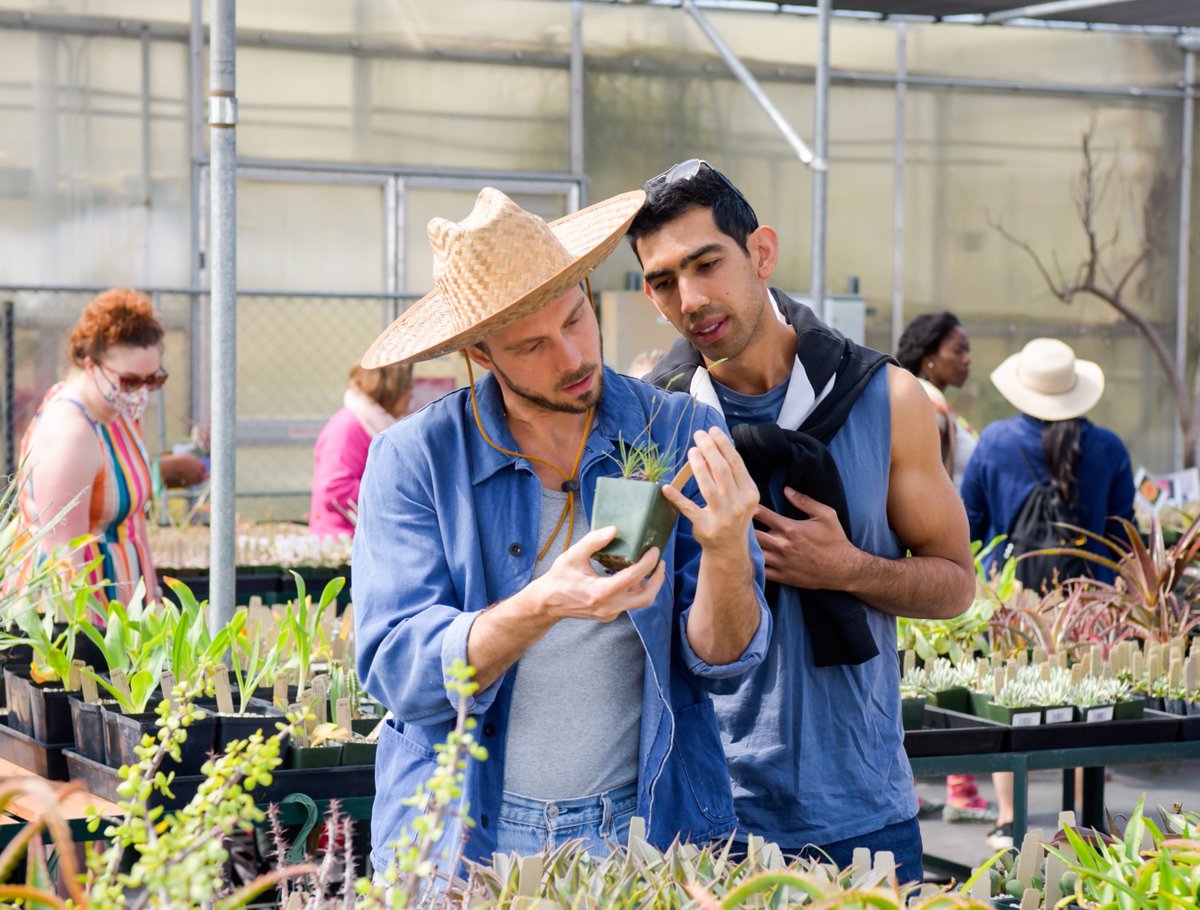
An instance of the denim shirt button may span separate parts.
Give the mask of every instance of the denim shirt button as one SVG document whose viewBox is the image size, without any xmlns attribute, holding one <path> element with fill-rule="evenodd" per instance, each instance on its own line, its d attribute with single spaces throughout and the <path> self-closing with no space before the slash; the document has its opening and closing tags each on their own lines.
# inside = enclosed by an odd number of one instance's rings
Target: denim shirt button
<svg viewBox="0 0 1200 910">
<path fill-rule="evenodd" d="M 517 542 L 513 542 L 508 546 L 508 551 L 512 556 L 517 557 L 521 555 L 523 551 L 523 548 L 521 544 Z"/>
<path fill-rule="evenodd" d="M 493 737 L 496 733 L 496 725 L 493 723 L 486 723 L 483 727 L 483 734 L 488 737 Z"/>
</svg>

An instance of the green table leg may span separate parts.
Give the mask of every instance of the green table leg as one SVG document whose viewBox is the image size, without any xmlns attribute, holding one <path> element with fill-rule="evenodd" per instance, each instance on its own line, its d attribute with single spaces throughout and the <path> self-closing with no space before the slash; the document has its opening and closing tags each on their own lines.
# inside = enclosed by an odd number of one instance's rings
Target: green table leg
<svg viewBox="0 0 1200 910">
<path fill-rule="evenodd" d="M 1082 819 L 1080 824 L 1100 831 L 1107 831 L 1104 809 L 1105 771 L 1104 767 L 1084 767 L 1083 773 Z"/>
<path fill-rule="evenodd" d="M 1025 835 L 1027 827 L 1028 797 L 1028 763 L 1026 753 L 1015 753 L 1012 757 L 1014 766 L 1013 771 L 1013 810 L 1014 814 L 1013 829 L 1014 847 L 1019 849 Z"/>
</svg>

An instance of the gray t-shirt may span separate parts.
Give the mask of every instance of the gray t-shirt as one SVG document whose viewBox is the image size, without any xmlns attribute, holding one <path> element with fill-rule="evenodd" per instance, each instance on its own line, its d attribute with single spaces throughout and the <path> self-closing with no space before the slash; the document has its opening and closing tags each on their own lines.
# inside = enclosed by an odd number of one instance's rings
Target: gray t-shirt
<svg viewBox="0 0 1200 910">
<path fill-rule="evenodd" d="M 576 619 L 562 619 L 517 662 L 506 740 L 504 791 L 547 801 L 588 796 L 636 781 L 645 654 L 639 634 L 626 613 L 609 623 Z M 559 519 L 568 494 L 543 488 L 537 553 L 541 551 Z M 545 557 L 535 565 L 534 578 L 543 575 L 565 548 L 563 529 Z M 589 529 L 578 500 L 570 540 L 576 543 Z"/>
</svg>

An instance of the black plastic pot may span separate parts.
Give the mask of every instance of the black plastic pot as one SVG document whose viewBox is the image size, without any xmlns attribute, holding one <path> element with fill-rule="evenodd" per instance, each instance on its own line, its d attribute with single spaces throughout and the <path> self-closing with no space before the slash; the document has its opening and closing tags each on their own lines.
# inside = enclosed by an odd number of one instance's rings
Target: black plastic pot
<svg viewBox="0 0 1200 910">
<path fill-rule="evenodd" d="M 618 477 L 601 477 L 597 481 L 593 506 L 591 530 L 616 525 L 617 534 L 613 541 L 592 557 L 611 574 L 634 564 L 652 547 L 664 548 L 674 528 L 678 512 L 663 495 L 658 484 Z"/>
<path fill-rule="evenodd" d="M 1146 699 L 1139 697 L 1128 698 L 1117 702 L 1114 707 L 1113 720 L 1126 720 L 1139 719 L 1143 717 L 1146 704 Z"/>
<path fill-rule="evenodd" d="M 276 734 L 275 724 L 283 718 L 283 713 L 266 702 L 251 697 L 248 703 L 248 711 L 244 714 L 216 714 L 216 726 L 214 742 L 214 751 L 222 754 L 232 741 L 247 739 L 256 732 L 261 730 L 265 738 Z M 288 748 L 286 741 L 281 749 L 281 758 Z"/>
<path fill-rule="evenodd" d="M 946 689 L 933 693 L 931 704 L 943 709 L 960 713 L 970 713 L 970 691 L 963 686 Z"/>
<path fill-rule="evenodd" d="M 127 715 L 107 708 L 103 711 L 105 734 L 106 763 L 113 768 L 140 762 L 135 750 L 145 735 L 156 736 L 158 715 L 151 713 Z M 178 765 L 169 759 L 163 766 L 163 771 L 174 771 L 179 774 L 198 774 L 213 747 L 216 728 L 215 715 L 207 714 L 204 718 L 194 721 L 187 729 L 187 739 L 180 745 L 181 757 Z"/>
<path fill-rule="evenodd" d="M 70 698 L 74 693 L 65 690 L 60 682 L 41 684 L 30 681 L 29 686 L 31 710 L 32 734 L 35 739 L 45 744 L 69 744 L 74 740 L 70 704 Z"/>
<path fill-rule="evenodd" d="M 351 729 L 354 734 L 362 736 L 366 736 L 373 732 L 374 730 L 383 719 L 382 714 L 378 717 L 365 717 L 353 718 L 351 721 Z"/>
<path fill-rule="evenodd" d="M 3 674 L 9 715 L 8 726 L 27 736 L 33 737 L 33 725 L 30 687 L 32 684 L 28 674 L 29 665 L 19 666 L 6 665 Z"/>
<path fill-rule="evenodd" d="M 101 702 L 89 703 L 74 695 L 69 700 L 75 747 L 77 752 L 97 762 L 105 763 L 106 757 L 103 711 L 104 706 L 115 708 L 117 703 L 111 700 Z"/>
</svg>

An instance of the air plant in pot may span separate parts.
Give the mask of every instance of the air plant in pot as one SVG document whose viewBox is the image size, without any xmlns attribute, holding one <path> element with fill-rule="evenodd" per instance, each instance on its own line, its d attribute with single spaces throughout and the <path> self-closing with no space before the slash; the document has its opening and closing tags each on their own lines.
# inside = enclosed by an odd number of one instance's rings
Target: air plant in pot
<svg viewBox="0 0 1200 910">
<path fill-rule="evenodd" d="M 615 525 L 617 532 L 613 540 L 592 557 L 610 574 L 633 565 L 653 546 L 662 552 L 674 528 L 678 512 L 662 493 L 661 485 L 669 480 L 680 491 L 692 475 L 684 453 L 675 448 L 663 448 L 651 437 L 654 423 L 667 401 L 666 395 L 660 393 L 655 399 L 643 429 L 629 442 L 619 435 L 615 444 L 616 452 L 609 456 L 618 468 L 617 476 L 599 477 L 596 484 L 591 525 L 592 530 Z M 681 410 L 671 438 L 678 438 L 680 425 L 694 413 L 694 401 L 689 399 L 688 405 Z"/>
</svg>

